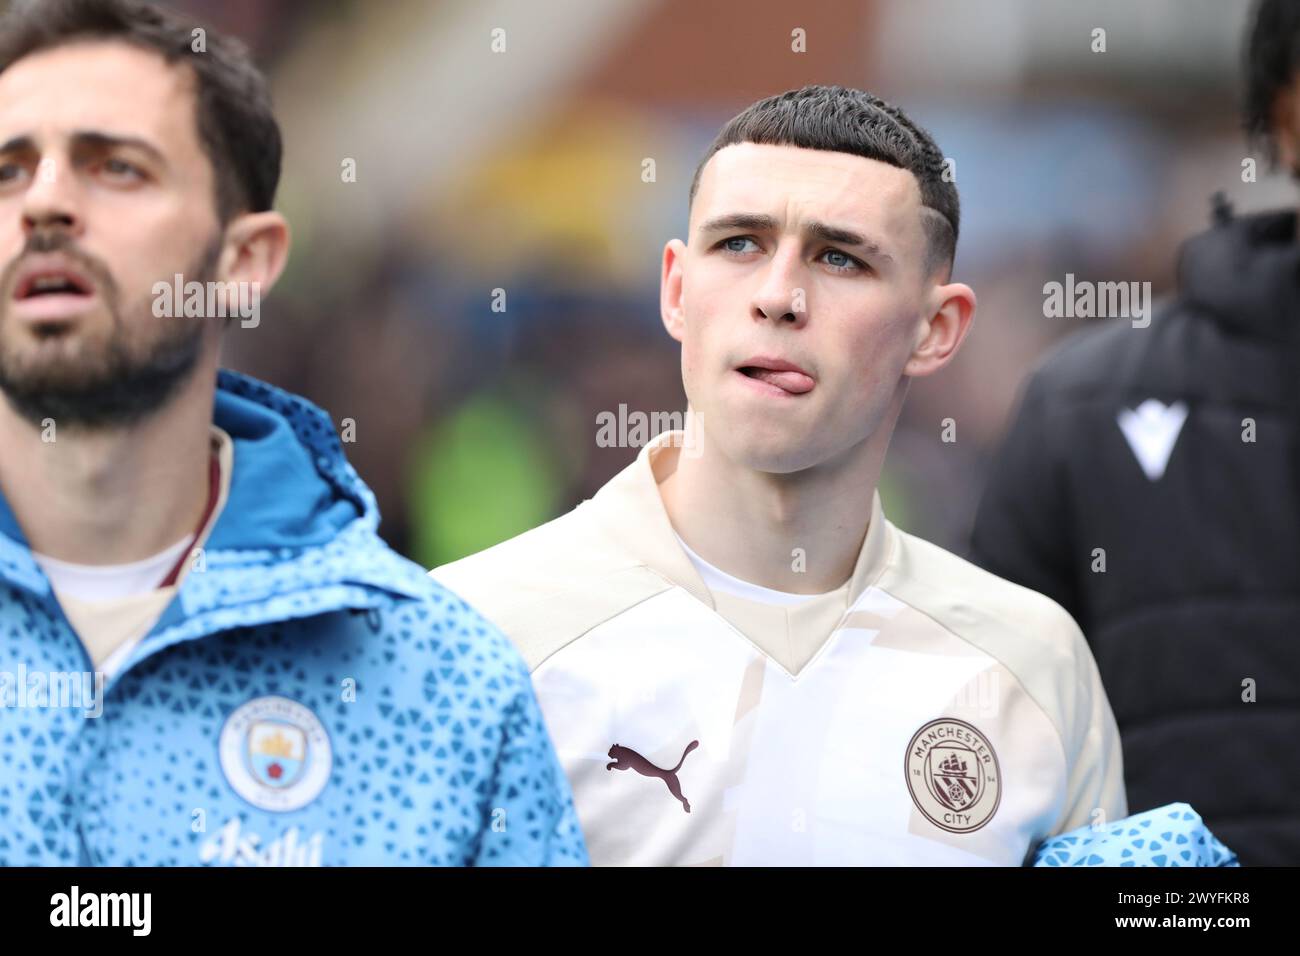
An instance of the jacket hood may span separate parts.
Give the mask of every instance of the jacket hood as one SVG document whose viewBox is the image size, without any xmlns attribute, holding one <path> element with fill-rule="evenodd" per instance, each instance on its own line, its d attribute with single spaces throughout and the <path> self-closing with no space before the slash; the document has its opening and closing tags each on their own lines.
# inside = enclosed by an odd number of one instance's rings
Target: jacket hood
<svg viewBox="0 0 1300 956">
<path fill-rule="evenodd" d="M 345 458 L 331 421 L 320 408 L 301 398 L 247 376 L 223 369 L 219 374 L 214 406 L 214 424 L 226 431 L 234 442 L 234 466 L 228 501 L 209 535 L 207 546 L 213 549 L 298 549 L 327 543 L 356 521 L 373 531 L 378 527 L 379 515 L 374 496 Z"/>
<path fill-rule="evenodd" d="M 1295 211 L 1281 211 L 1234 217 L 1225 212 L 1211 229 L 1187 241 L 1181 249 L 1178 266 L 1179 289 L 1187 302 L 1212 314 L 1219 324 L 1237 333 L 1281 341 L 1293 341 L 1300 337 L 1300 244 L 1297 240 Z"/>
</svg>

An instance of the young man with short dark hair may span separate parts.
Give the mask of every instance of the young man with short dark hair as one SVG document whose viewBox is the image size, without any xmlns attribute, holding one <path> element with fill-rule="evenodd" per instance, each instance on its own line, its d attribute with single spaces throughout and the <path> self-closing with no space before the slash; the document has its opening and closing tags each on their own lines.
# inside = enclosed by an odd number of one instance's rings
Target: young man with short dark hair
<svg viewBox="0 0 1300 956">
<path fill-rule="evenodd" d="M 875 488 L 910 378 L 935 373 L 952 359 L 975 313 L 973 291 L 949 278 L 959 222 L 957 193 L 935 143 L 899 110 L 863 91 L 809 86 L 758 102 L 725 125 L 700 167 L 692 193 L 688 239 L 665 245 L 660 308 L 666 329 L 682 346 L 682 371 L 691 419 L 687 432 L 662 435 L 589 501 L 553 522 L 432 573 L 498 624 L 523 651 L 573 790 L 593 861 L 598 864 L 1021 864 L 1048 835 L 1126 813 L 1118 737 L 1086 643 L 1068 615 L 1049 599 L 990 575 L 888 523 Z"/>
</svg>

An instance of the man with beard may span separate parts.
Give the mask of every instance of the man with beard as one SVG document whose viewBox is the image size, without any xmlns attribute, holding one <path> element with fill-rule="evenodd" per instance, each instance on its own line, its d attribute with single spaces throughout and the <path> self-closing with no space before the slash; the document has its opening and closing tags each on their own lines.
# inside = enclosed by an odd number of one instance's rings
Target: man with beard
<svg viewBox="0 0 1300 956">
<path fill-rule="evenodd" d="M 217 367 L 225 321 L 165 299 L 174 276 L 217 289 L 227 312 L 233 290 L 271 288 L 287 261 L 290 231 L 273 206 L 282 145 L 263 79 L 239 44 L 208 32 L 200 46 L 190 23 L 151 6 L 122 0 L 56 0 L 18 8 L 0 28 L 0 652 L 0 812 L 0 864 L 538 864 L 586 862 L 573 808 L 521 660 L 495 629 L 379 541 L 374 497 L 345 459 L 329 418 L 303 399 Z"/>
</svg>

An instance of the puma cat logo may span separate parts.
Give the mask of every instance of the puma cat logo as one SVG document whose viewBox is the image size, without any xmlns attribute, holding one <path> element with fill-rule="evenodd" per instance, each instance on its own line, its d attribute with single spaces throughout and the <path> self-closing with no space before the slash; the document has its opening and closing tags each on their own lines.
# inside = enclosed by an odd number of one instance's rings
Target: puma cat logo
<svg viewBox="0 0 1300 956">
<path fill-rule="evenodd" d="M 632 749 L 616 744 L 609 749 L 608 756 L 613 759 L 606 766 L 607 770 L 625 770 L 632 769 L 647 777 L 658 777 L 664 781 L 673 797 L 681 802 L 686 813 L 690 813 L 690 805 L 687 799 L 683 796 L 677 774 L 689 753 L 700 745 L 698 740 L 693 740 L 686 747 L 677 765 L 670 770 L 661 769 Z"/>
</svg>

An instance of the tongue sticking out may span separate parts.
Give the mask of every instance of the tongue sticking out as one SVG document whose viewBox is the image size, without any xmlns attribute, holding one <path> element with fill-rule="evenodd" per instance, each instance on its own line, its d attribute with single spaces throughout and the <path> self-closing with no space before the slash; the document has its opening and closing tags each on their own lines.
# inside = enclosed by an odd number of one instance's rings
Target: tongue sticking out
<svg viewBox="0 0 1300 956">
<path fill-rule="evenodd" d="M 813 388 L 814 382 L 808 375 L 793 371 L 779 371 L 768 369 L 752 367 L 748 367 L 743 370 L 745 374 L 794 394 L 801 394 L 809 391 Z"/>
</svg>

